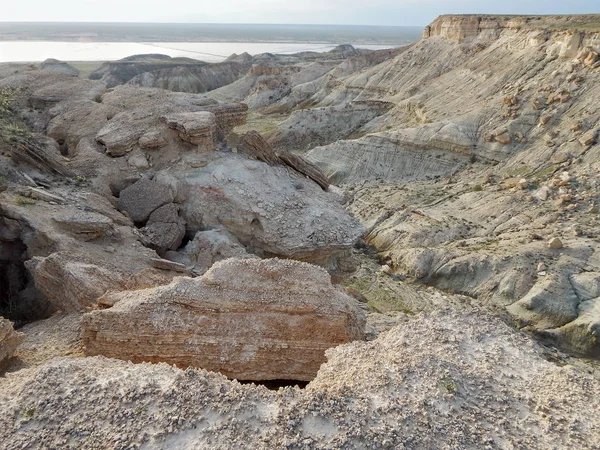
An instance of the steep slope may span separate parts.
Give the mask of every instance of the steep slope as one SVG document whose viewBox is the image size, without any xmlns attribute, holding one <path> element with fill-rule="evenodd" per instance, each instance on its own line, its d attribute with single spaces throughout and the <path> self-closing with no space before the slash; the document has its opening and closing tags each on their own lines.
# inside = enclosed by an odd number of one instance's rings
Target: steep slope
<svg viewBox="0 0 600 450">
<path fill-rule="evenodd" d="M 575 351 L 591 354 L 599 353 L 597 299 L 600 293 L 595 287 L 583 291 L 573 281 L 581 277 L 598 278 L 597 208 L 598 132 L 600 125 L 600 67 L 599 58 L 600 34 L 503 28 L 471 34 L 466 30 L 449 32 L 456 23 L 432 26 L 429 37 L 391 61 L 347 78 L 337 89 L 319 93 L 324 102 L 343 103 L 351 99 L 377 99 L 397 104 L 394 109 L 362 128 L 376 132 L 357 140 L 342 141 L 313 149 L 307 156 L 339 182 L 368 183 L 356 190 L 351 208 L 368 227 L 367 241 L 376 246 L 396 272 L 409 275 L 440 288 L 470 295 L 507 310 L 523 324 Z M 549 246 L 547 241 L 559 237 L 565 249 Z M 403 184 L 407 181 L 431 180 L 430 182 Z"/>
<path fill-rule="evenodd" d="M 208 64 L 203 62 L 187 58 L 172 58 L 167 55 L 157 54 L 146 54 L 142 55 L 135 55 L 124 58 L 120 60 L 105 62 L 90 74 L 89 78 L 93 80 L 100 80 L 109 88 L 125 83 L 142 73 L 185 65 L 202 66 Z"/>
<path fill-rule="evenodd" d="M 425 39 L 398 52 L 394 57 L 362 66 L 346 62 L 321 77 L 291 87 L 288 94 L 264 112 L 295 111 L 270 134 L 271 143 L 281 148 L 310 151 L 306 156 L 323 169 L 334 183 L 346 184 L 352 195 L 349 207 L 367 227 L 366 241 L 375 246 L 394 272 L 451 291 L 466 294 L 509 312 L 522 323 L 576 352 L 599 353 L 597 299 L 600 293 L 596 288 L 575 289 L 573 280 L 584 275 L 594 279 L 600 271 L 596 238 L 599 155 L 597 138 L 600 127 L 600 19 L 594 15 L 567 17 L 442 16 L 424 31 Z M 565 249 L 549 247 L 548 241 L 558 237 Z"/>
<path fill-rule="evenodd" d="M 204 93 L 232 83 L 242 77 L 250 68 L 249 64 L 233 62 L 223 62 L 225 63 L 194 65 L 186 65 L 169 68 L 155 70 L 142 73 L 129 80 L 128 84 L 165 89 L 177 92 Z"/>
<path fill-rule="evenodd" d="M 394 103 L 394 109 L 366 126 L 364 130 L 400 138 L 399 149 L 428 148 L 470 154 L 493 161 L 503 161 L 513 154 L 527 149 L 531 159 L 542 161 L 541 152 L 549 153 L 545 141 L 552 140 L 556 149 L 567 139 L 544 139 L 546 135 L 552 135 L 556 128 L 567 129 L 571 122 L 583 121 L 582 133 L 594 127 L 598 117 L 596 109 L 585 111 L 595 92 L 586 91 L 596 89 L 598 73 L 596 69 L 597 53 L 593 48 L 600 40 L 599 34 L 581 35 L 555 32 L 505 30 L 497 40 L 482 34 L 460 43 L 436 36 L 422 41 L 393 60 L 346 78 L 337 88 L 317 93 L 317 104 L 338 104 L 350 101 L 372 99 Z M 340 155 L 361 154 L 359 141 L 352 141 L 330 148 L 314 149 L 310 156 L 335 173 Z M 373 146 L 366 158 L 385 151 Z M 532 144 L 541 147 L 532 151 Z"/>
</svg>

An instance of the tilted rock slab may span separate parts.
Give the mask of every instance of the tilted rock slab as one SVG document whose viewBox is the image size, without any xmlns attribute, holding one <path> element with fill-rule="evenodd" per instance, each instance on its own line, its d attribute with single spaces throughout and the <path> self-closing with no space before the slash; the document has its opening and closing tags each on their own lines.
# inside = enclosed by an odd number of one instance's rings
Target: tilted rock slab
<svg viewBox="0 0 600 450">
<path fill-rule="evenodd" d="M 16 163 L 24 163 L 46 173 L 53 173 L 61 175 L 65 177 L 72 177 L 76 175 L 64 164 L 65 159 L 61 156 L 58 144 L 53 140 L 41 135 L 35 135 L 30 138 L 22 140 L 11 148 L 11 154 L 12 160 Z"/>
<path fill-rule="evenodd" d="M 318 184 L 326 191 L 330 184 L 328 179 L 318 167 L 306 159 L 299 155 L 283 150 L 276 152 L 271 146 L 257 131 L 250 131 L 242 136 L 237 146 L 237 150 L 245 155 L 262 161 L 269 164 L 284 164 L 290 167 L 299 173 L 306 176 L 314 181 Z"/>
<path fill-rule="evenodd" d="M 86 355 L 99 355 L 137 362 L 166 362 L 183 368 L 194 366 L 222 373 L 231 378 L 253 380 L 286 379 L 311 380 L 325 361 L 325 350 L 343 343 L 364 338 L 365 315 L 350 297 L 334 288 L 326 271 L 310 264 L 289 260 L 230 259 L 215 264 L 202 278 L 176 278 L 170 285 L 121 294 L 118 303 L 113 308 L 89 312 L 82 318 L 82 337 Z"/>
<path fill-rule="evenodd" d="M 75 259 L 74 255 L 68 252 L 57 252 L 45 257 L 35 257 L 26 262 L 26 266 L 32 275 L 37 289 L 44 294 L 55 307 L 65 312 L 80 311 L 95 305 L 97 299 L 107 291 L 113 289 L 121 290 L 126 288 L 127 276 L 120 272 L 104 267 Z"/>
<path fill-rule="evenodd" d="M 17 347 L 23 342 L 24 338 L 23 333 L 17 332 L 13 329 L 12 323 L 8 320 L 0 317 L 0 368 L 13 355 Z"/>
<path fill-rule="evenodd" d="M 36 256 L 24 263 L 31 275 L 37 288 L 55 308 L 67 313 L 81 311 L 96 307 L 99 298 L 109 291 L 135 290 L 169 283 L 175 274 L 165 271 L 170 269 L 154 270 L 151 258 L 155 252 L 142 246 L 132 247 L 125 244 L 113 253 L 108 253 L 103 257 L 97 252 L 88 247 L 87 254 L 75 251 L 59 251 L 45 257 Z"/>
</svg>

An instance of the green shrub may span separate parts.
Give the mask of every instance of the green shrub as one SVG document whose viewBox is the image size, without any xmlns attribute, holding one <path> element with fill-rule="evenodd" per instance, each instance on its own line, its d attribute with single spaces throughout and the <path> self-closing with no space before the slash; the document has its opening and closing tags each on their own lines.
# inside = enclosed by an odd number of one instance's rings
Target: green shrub
<svg viewBox="0 0 600 450">
<path fill-rule="evenodd" d="M 16 90 L 13 88 L 7 87 L 3 87 L 5 88 L 0 88 L 0 116 L 9 116 L 12 112 Z"/>
<path fill-rule="evenodd" d="M 15 136 L 21 136 L 21 137 L 26 135 L 28 130 L 24 127 L 20 126 L 16 124 L 8 124 L 5 129 L 10 135 Z"/>
<path fill-rule="evenodd" d="M 449 393 L 454 393 L 458 391 L 458 385 L 453 379 L 449 378 L 443 378 L 440 382 L 441 386 Z"/>
<path fill-rule="evenodd" d="M 15 204 L 20 206 L 31 205 L 36 204 L 36 200 L 30 198 L 17 195 L 14 200 Z"/>
</svg>

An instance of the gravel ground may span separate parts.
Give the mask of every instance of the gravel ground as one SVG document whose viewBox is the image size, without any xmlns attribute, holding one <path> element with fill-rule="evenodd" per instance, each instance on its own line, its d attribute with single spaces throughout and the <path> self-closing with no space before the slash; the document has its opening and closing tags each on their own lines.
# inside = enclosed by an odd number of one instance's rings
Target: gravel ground
<svg viewBox="0 0 600 450">
<path fill-rule="evenodd" d="M 261 386 L 239 384 L 220 375 L 196 369 L 180 370 L 165 364 L 134 364 L 103 358 L 57 358 L 41 366 L 24 369 L 0 379 L 0 448 L 11 449 L 62 448 L 167 449 L 209 448 L 214 449 L 366 449 L 559 448 L 598 449 L 600 440 L 600 398 L 589 394 L 600 391 L 600 380 L 571 366 L 561 367 L 544 359 L 542 349 L 527 336 L 517 332 L 489 314 L 480 311 L 456 312 L 444 309 L 431 315 L 419 314 L 370 342 L 356 342 L 328 350 L 328 361 L 305 390 L 289 387 L 273 392 Z"/>
</svg>

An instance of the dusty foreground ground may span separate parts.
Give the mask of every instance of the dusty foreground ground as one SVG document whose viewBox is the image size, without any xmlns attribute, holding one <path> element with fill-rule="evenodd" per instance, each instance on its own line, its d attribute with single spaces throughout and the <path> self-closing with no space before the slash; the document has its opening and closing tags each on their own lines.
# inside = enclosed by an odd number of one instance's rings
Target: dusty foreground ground
<svg viewBox="0 0 600 450">
<path fill-rule="evenodd" d="M 134 364 L 103 358 L 58 358 L 38 367 L 7 374 L 0 386 L 0 447 L 7 449 L 40 448 L 141 448 L 153 449 L 202 448 L 226 449 L 235 448 L 342 448 L 346 449 L 379 448 L 598 448 L 600 437 L 600 418 L 591 411 L 600 411 L 600 402 L 595 394 L 600 388 L 600 380 L 569 365 L 562 367 L 543 359 L 540 346 L 486 313 L 475 311 L 460 314 L 446 310 L 430 315 L 418 315 L 371 342 L 357 342 L 329 350 L 328 361 L 304 391 L 294 387 L 271 391 L 262 386 L 242 385 L 217 374 L 191 369 L 183 371 L 166 365 Z"/>
</svg>

